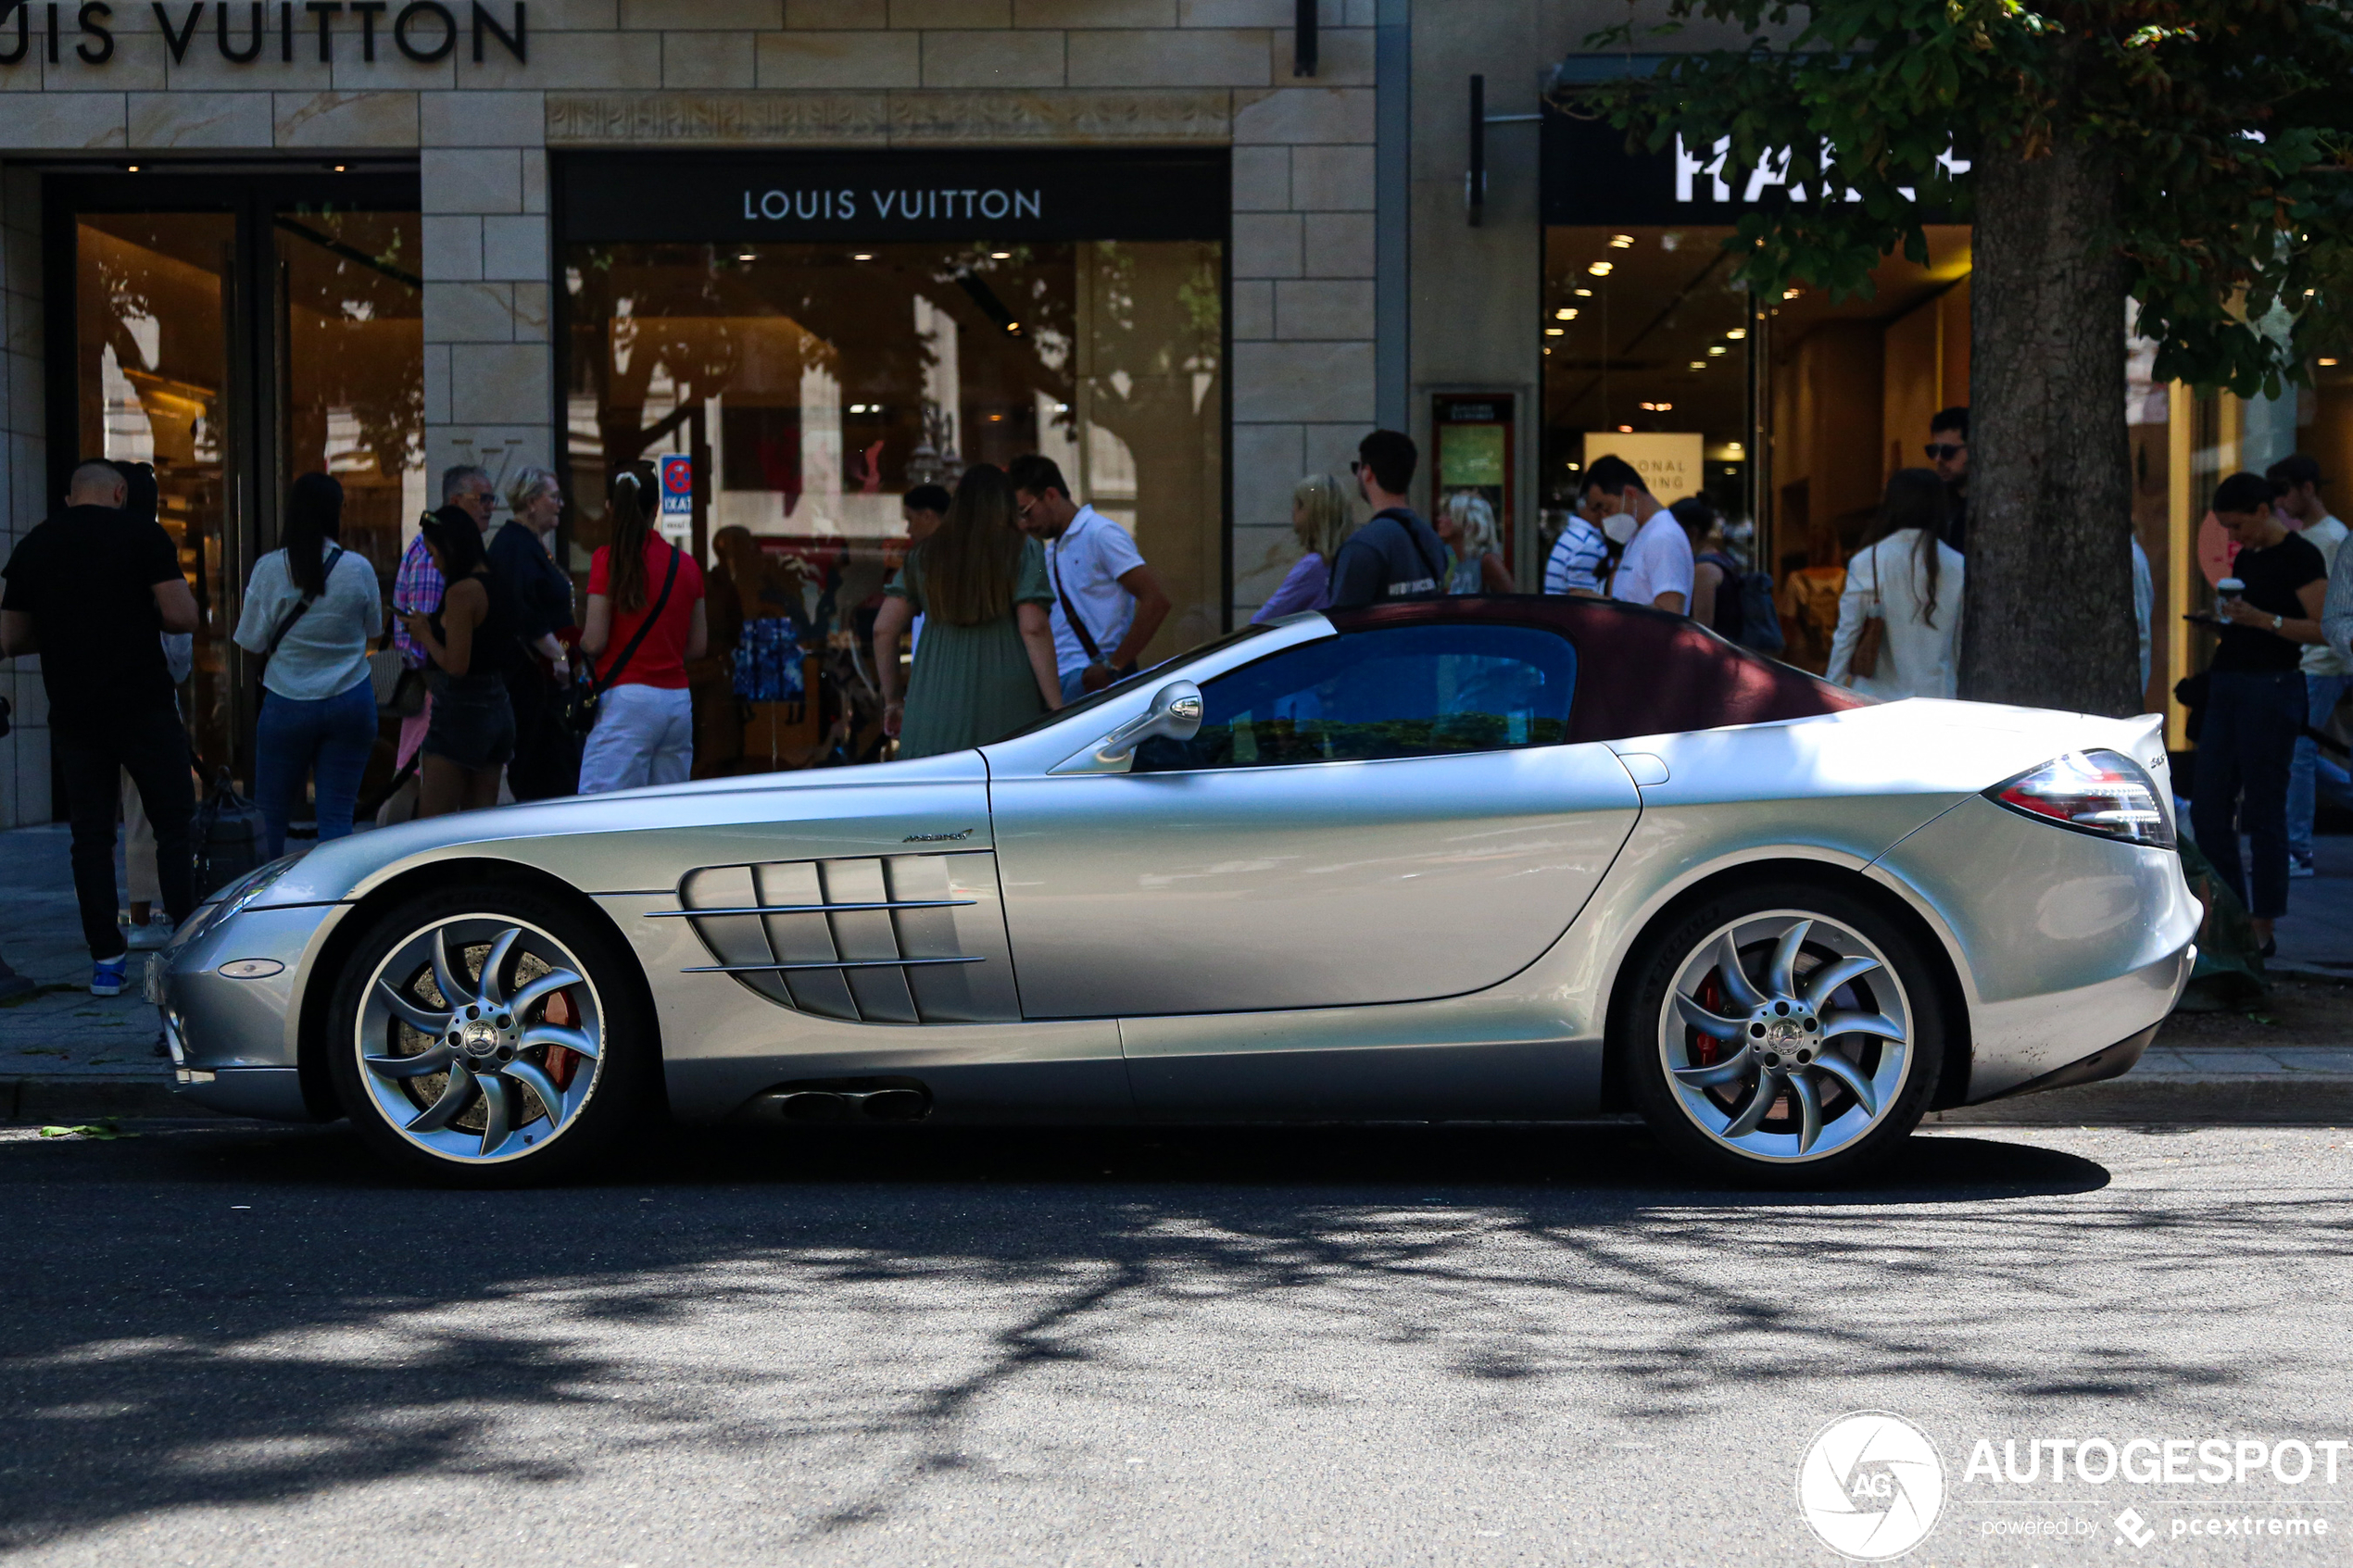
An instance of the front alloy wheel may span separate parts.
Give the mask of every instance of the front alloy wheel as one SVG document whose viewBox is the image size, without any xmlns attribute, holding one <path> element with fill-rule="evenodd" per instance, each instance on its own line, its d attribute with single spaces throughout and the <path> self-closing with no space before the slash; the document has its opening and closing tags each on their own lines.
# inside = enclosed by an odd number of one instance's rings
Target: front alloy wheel
<svg viewBox="0 0 2353 1568">
<path fill-rule="evenodd" d="M 1629 1084 L 1645 1116 L 1667 1141 L 1740 1178 L 1793 1185 L 1835 1182 L 1877 1159 L 1916 1125 L 1941 1068 L 1942 1042 L 1933 982 L 1907 934 L 1878 910 L 1824 889 L 1783 888 L 1719 899 L 1681 922 L 1655 947 L 1638 1017 L 1651 1021 L 1645 1035 L 1630 1042 Z"/>
<path fill-rule="evenodd" d="M 578 1165 L 641 1109 L 646 1097 L 630 1079 L 648 1047 L 642 1028 L 616 1028 L 640 1012 L 606 937 L 573 911 L 525 895 L 504 895 L 449 913 L 447 899 L 418 900 L 374 923 L 338 984 L 333 1065 L 340 1098 L 362 1135 L 382 1151 L 444 1179 L 487 1185 L 550 1176 Z"/>
</svg>

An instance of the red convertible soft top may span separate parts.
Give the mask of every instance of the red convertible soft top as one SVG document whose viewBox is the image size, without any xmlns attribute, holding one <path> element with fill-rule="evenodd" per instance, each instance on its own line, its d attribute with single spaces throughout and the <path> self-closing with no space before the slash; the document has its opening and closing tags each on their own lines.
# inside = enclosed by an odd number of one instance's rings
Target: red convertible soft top
<svg viewBox="0 0 2353 1568">
<path fill-rule="evenodd" d="M 1326 612 L 1341 632 L 1429 622 L 1481 621 L 1542 627 L 1562 634 L 1577 647 L 1579 667 L 1569 720 L 1569 741 L 1588 742 L 1816 716 L 1869 705 L 1869 699 L 1736 645 L 1683 616 L 1617 601 L 1557 596 L 1460 596 Z"/>
</svg>

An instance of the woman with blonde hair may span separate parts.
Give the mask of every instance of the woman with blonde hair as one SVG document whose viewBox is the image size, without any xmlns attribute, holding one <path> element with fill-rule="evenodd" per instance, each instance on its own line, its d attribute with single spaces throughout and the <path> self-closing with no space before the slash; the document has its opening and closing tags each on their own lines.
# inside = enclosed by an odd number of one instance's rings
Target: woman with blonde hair
<svg viewBox="0 0 2353 1568">
<path fill-rule="evenodd" d="M 889 584 L 874 629 L 874 650 L 884 702 L 886 733 L 899 737 L 900 759 L 966 749 L 993 742 L 1061 705 L 1062 688 L 1049 616 L 1053 598 L 1042 546 L 1018 528 L 1013 487 L 1001 469 L 977 463 L 963 473 L 943 523 L 912 551 Z M 904 703 L 899 699 L 900 641 L 919 612 L 925 618 Z"/>
<path fill-rule="evenodd" d="M 1499 551 L 1499 536 L 1491 504 L 1475 493 L 1464 490 L 1448 498 L 1434 521 L 1433 528 L 1451 554 L 1446 590 L 1451 595 L 1516 594 L 1516 583 Z"/>
<path fill-rule="evenodd" d="M 501 674 L 506 683 L 517 727 L 516 749 L 508 770 L 508 781 L 516 800 L 556 797 L 575 793 L 578 774 L 577 747 L 554 721 L 557 696 L 571 681 L 570 651 L 562 635 L 575 626 L 572 581 L 553 558 L 552 536 L 561 518 L 564 499 L 557 474 L 543 466 L 524 466 L 516 471 L 505 494 L 512 516 L 487 541 L 492 592 L 502 596 L 516 636 Z"/>
<path fill-rule="evenodd" d="M 1353 530 L 1344 487 L 1337 477 L 1325 473 L 1302 477 L 1293 489 L 1292 527 L 1304 553 L 1272 596 L 1251 618 L 1254 624 L 1300 611 L 1326 608 L 1329 602 L 1330 565 Z"/>
</svg>

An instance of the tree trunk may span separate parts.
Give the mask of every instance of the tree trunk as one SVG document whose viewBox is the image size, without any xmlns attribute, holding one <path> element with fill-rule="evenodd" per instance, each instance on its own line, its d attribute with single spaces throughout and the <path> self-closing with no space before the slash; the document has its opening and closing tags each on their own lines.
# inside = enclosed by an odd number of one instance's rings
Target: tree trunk
<svg viewBox="0 0 2353 1568">
<path fill-rule="evenodd" d="M 2120 716 L 2142 709 L 2131 571 L 2131 479 L 2125 407 L 2125 292 L 2122 268 L 2108 246 L 2116 198 L 2111 150 L 2060 123 L 2049 155 L 2027 160 L 2017 148 L 1985 148 L 1970 170 L 1977 212 L 1973 241 L 1969 508 L 1959 693 L 1964 698 Z"/>
</svg>

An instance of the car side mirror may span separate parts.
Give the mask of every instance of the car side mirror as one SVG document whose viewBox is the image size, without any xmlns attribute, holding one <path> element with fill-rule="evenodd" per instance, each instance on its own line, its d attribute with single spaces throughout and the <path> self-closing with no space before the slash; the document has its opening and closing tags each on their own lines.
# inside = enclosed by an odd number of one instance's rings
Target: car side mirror
<svg viewBox="0 0 2353 1568">
<path fill-rule="evenodd" d="M 1131 762 L 1136 747 L 1146 739 L 1162 738 L 1178 742 L 1190 741 L 1200 730 L 1203 716 L 1203 700 L 1199 685 L 1189 681 L 1174 681 L 1159 689 L 1147 711 L 1113 731 L 1095 750 L 1094 762 L 1111 769 Z"/>
</svg>

